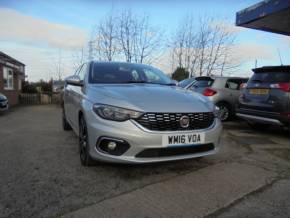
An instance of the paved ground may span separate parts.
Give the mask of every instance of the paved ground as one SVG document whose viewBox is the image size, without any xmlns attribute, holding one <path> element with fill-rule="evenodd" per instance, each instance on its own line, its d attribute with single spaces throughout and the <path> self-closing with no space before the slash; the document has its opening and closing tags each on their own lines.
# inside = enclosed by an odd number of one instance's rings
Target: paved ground
<svg viewBox="0 0 290 218">
<path fill-rule="evenodd" d="M 290 217 L 290 133 L 277 128 L 266 131 L 254 131 L 242 122 L 231 122 L 226 124 L 222 139 L 223 148 L 218 155 L 200 159 L 142 166 L 115 165 L 103 164 L 87 168 L 80 166 L 78 157 L 77 140 L 72 132 L 65 132 L 61 130 L 60 116 L 60 109 L 55 106 L 17 107 L 4 116 L 0 116 L 0 217 L 53 217 L 57 216 L 72 217 Z"/>
</svg>

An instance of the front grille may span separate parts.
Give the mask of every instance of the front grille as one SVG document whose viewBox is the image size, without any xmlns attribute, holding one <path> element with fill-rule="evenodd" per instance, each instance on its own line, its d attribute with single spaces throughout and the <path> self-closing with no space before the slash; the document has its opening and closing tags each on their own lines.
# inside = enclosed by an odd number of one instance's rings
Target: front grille
<svg viewBox="0 0 290 218">
<path fill-rule="evenodd" d="M 0 102 L 0 108 L 2 108 L 2 109 L 7 107 L 7 102 L 5 101 L 6 102 L 2 101 L 4 102 Z"/>
<path fill-rule="evenodd" d="M 140 125 L 147 129 L 155 131 L 170 131 L 191 130 L 195 130 L 208 128 L 213 124 L 214 120 L 214 115 L 211 111 L 206 113 L 146 113 L 136 120 Z M 185 128 L 181 127 L 180 122 L 180 118 L 183 116 L 188 116 L 190 121 L 189 126 Z"/>
<path fill-rule="evenodd" d="M 188 155 L 198 153 L 208 152 L 209 151 L 214 150 L 214 146 L 211 142 L 210 144 L 196 145 L 192 146 L 178 147 L 156 148 L 152 148 L 146 149 L 137 154 L 136 157 L 143 158 L 162 157 L 179 156 L 184 155 Z"/>
</svg>

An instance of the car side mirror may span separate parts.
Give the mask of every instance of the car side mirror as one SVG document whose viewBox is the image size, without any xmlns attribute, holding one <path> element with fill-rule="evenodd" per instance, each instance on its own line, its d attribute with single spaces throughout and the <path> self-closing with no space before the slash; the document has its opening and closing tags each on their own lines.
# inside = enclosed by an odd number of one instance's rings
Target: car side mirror
<svg viewBox="0 0 290 218">
<path fill-rule="evenodd" d="M 79 76 L 77 76 L 73 75 L 75 76 L 71 76 L 67 78 L 66 79 L 66 83 L 70 85 L 78 86 L 82 86 L 84 85 L 83 80 L 81 80 Z"/>
</svg>

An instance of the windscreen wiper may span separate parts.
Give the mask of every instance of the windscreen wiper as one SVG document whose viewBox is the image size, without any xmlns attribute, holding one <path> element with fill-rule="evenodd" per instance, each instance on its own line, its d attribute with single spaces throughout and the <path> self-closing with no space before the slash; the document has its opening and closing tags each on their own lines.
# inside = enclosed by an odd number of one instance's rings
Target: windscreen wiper
<svg viewBox="0 0 290 218">
<path fill-rule="evenodd" d="M 125 81 L 121 83 L 149 83 L 147 81 L 141 80 L 135 80 L 137 81 L 133 80 L 128 80 L 130 81 Z"/>
<path fill-rule="evenodd" d="M 157 83 L 141 80 L 133 81 L 135 80 L 129 80 L 131 81 L 126 81 L 121 83 L 143 83 L 152 84 L 161 85 L 176 86 L 176 84 L 174 83 L 167 83 L 169 84 L 161 83 Z"/>
<path fill-rule="evenodd" d="M 175 83 L 169 83 L 167 84 L 159 84 L 162 85 L 173 86 L 177 86 L 176 85 Z"/>
<path fill-rule="evenodd" d="M 264 81 L 257 79 L 253 79 L 255 80 L 251 80 L 251 82 L 255 82 L 262 83 Z"/>
</svg>

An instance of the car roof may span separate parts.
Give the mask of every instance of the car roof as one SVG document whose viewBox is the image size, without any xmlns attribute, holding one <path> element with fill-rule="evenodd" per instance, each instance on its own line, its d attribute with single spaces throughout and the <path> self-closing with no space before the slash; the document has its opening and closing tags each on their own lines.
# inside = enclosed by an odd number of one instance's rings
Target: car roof
<svg viewBox="0 0 290 218">
<path fill-rule="evenodd" d="M 151 66 L 149 65 L 137 63 L 125 62 L 111 61 L 112 62 L 108 61 L 91 61 L 91 63 L 95 64 L 110 65 L 120 65 L 120 64 L 124 65 L 139 66 Z"/>
<path fill-rule="evenodd" d="M 283 65 L 279 66 L 264 66 L 259 68 L 255 68 L 251 70 L 255 73 L 271 72 L 278 72 L 276 71 L 283 72 L 290 72 L 290 66 L 288 65 Z"/>
<path fill-rule="evenodd" d="M 240 77 L 226 76 L 198 76 L 200 77 L 196 77 L 196 79 L 202 78 L 207 79 L 250 79 L 247 77 Z"/>
<path fill-rule="evenodd" d="M 189 77 L 191 78 L 187 78 L 180 81 L 179 82 L 191 80 L 195 80 L 196 77 Z"/>
</svg>

